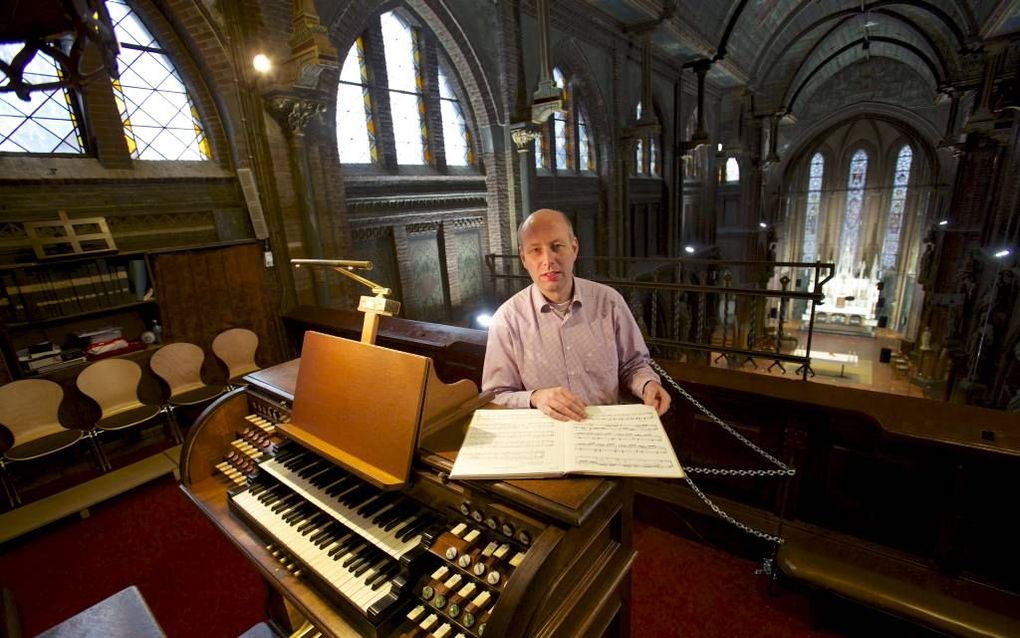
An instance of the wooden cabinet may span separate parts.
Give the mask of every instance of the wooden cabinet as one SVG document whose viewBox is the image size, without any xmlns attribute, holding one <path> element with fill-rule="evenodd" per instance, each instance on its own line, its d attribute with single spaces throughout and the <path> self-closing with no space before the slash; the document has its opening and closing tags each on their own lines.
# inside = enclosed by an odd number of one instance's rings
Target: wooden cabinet
<svg viewBox="0 0 1020 638">
<path fill-rule="evenodd" d="M 161 318 L 153 287 L 148 255 L 139 251 L 57 260 L 51 262 L 14 264 L 0 267 L 0 320 L 3 324 L 3 337 L 0 346 L 9 375 L 13 379 L 44 375 L 85 366 L 85 361 L 62 363 L 39 359 L 31 364 L 19 360 L 19 353 L 38 344 L 51 343 L 62 350 L 63 358 L 76 359 L 82 344 L 74 335 L 111 327 L 119 330 L 124 339 L 134 343 Z"/>
</svg>

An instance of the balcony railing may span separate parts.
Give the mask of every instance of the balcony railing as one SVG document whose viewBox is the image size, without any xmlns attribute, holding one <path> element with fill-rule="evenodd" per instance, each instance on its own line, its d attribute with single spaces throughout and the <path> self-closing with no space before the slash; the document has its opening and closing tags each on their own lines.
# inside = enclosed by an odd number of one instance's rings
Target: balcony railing
<svg viewBox="0 0 1020 638">
<path fill-rule="evenodd" d="M 787 364 L 798 364 L 796 372 L 806 379 L 810 373 L 811 346 L 815 320 L 815 307 L 824 300 L 823 287 L 834 275 L 834 263 L 713 260 L 709 259 L 578 257 L 575 269 L 579 276 L 611 286 L 625 297 L 654 355 L 706 364 L 723 359 L 731 366 L 757 365 L 756 359 L 770 360 L 769 370 L 777 366 L 785 373 Z M 507 298 L 531 282 L 517 255 L 489 254 L 485 257 L 493 290 L 502 300 Z M 805 333 L 804 355 L 796 354 L 797 339 L 785 331 L 791 319 L 807 314 L 807 326 L 801 321 L 800 329 Z"/>
</svg>

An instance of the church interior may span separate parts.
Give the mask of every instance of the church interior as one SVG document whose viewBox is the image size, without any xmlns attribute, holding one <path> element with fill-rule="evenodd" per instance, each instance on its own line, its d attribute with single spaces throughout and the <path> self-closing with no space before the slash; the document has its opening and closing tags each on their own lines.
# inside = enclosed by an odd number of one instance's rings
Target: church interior
<svg viewBox="0 0 1020 638">
<path fill-rule="evenodd" d="M 1009 486 L 1020 461 L 1020 0 L 37 0 L 0 6 L 0 638 L 23 636 L 709 636 L 1020 636 L 1020 530 Z M 472 413 L 492 398 L 479 394 L 489 322 L 499 305 L 532 282 L 522 263 L 518 225 L 538 208 L 564 212 L 580 245 L 574 274 L 616 288 L 632 312 L 672 401 L 661 426 L 686 473 L 684 479 L 590 477 L 471 481 L 448 477 Z"/>
</svg>

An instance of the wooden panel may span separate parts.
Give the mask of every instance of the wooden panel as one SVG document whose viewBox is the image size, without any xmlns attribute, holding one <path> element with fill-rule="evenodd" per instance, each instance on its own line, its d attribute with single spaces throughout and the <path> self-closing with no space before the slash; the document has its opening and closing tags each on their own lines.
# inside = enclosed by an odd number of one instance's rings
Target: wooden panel
<svg viewBox="0 0 1020 638">
<path fill-rule="evenodd" d="M 302 364 L 298 372 L 291 424 L 278 426 L 292 437 L 314 448 L 363 478 L 384 489 L 394 489 L 402 486 L 407 479 L 417 439 L 430 363 L 428 358 L 314 332 L 307 332 L 302 353 Z"/>
</svg>

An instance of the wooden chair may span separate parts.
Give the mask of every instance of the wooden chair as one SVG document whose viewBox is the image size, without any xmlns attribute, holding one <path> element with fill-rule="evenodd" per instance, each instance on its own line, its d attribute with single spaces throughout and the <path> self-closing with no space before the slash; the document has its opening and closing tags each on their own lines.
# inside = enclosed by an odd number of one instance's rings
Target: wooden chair
<svg viewBox="0 0 1020 638">
<path fill-rule="evenodd" d="M 228 384 L 235 387 L 241 385 L 241 377 L 260 368 L 255 361 L 255 356 L 259 341 L 258 336 L 255 332 L 244 328 L 232 328 L 219 333 L 212 341 L 212 349 L 216 357 L 227 367 L 229 380 Z"/>
<path fill-rule="evenodd" d="M 196 406 L 211 401 L 226 390 L 226 386 L 217 384 L 213 385 L 207 384 L 201 379 L 201 368 L 205 358 L 205 353 L 199 346 L 185 342 L 177 342 L 165 345 L 155 352 L 150 360 L 150 369 L 168 385 L 170 394 L 164 409 L 172 420 L 173 427 L 178 428 L 177 436 L 180 436 L 174 410 L 183 407 Z"/>
<path fill-rule="evenodd" d="M 109 469 L 109 465 L 89 431 L 78 429 L 67 429 L 60 424 L 58 413 L 64 394 L 63 389 L 55 382 L 38 379 L 26 379 L 12 382 L 0 387 L 0 422 L 13 434 L 13 444 L 0 458 L 0 471 L 12 506 L 20 505 L 21 501 L 14 484 L 7 475 L 7 467 L 13 463 L 35 460 L 68 448 L 85 439 L 90 441 L 102 470 Z"/>
<path fill-rule="evenodd" d="M 161 406 L 142 403 L 138 396 L 138 389 L 142 373 L 141 367 L 133 361 L 120 358 L 109 358 L 92 363 L 79 374 L 76 380 L 76 384 L 79 390 L 98 404 L 101 411 L 101 416 L 94 426 L 94 433 L 119 430 L 146 424 L 165 412 Z M 174 439 L 179 443 L 181 438 L 172 421 L 168 419 Z"/>
</svg>

